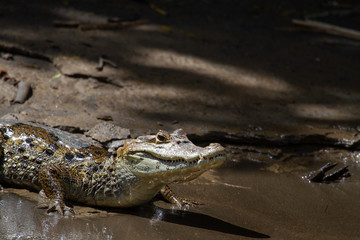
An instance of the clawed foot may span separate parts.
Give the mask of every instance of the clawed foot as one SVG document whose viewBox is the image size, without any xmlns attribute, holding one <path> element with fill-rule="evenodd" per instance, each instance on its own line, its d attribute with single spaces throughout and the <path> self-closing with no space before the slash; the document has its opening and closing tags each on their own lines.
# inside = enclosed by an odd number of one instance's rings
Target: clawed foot
<svg viewBox="0 0 360 240">
<path fill-rule="evenodd" d="M 174 204 L 176 204 L 176 206 L 182 209 L 187 209 L 191 206 L 200 205 L 203 205 L 195 201 L 182 198 L 178 196 L 172 191 L 168 185 L 166 185 L 161 188 L 160 192 L 163 197 L 170 202 Z"/>
<path fill-rule="evenodd" d="M 50 204 L 47 204 L 43 203 L 37 206 L 38 208 L 45 209 L 47 208 L 47 211 L 46 211 L 48 214 L 53 212 L 57 212 L 57 213 L 62 215 L 63 216 L 74 216 L 75 214 L 74 210 L 70 207 L 66 206 L 64 202 L 58 199 L 54 199 L 50 201 Z"/>
<path fill-rule="evenodd" d="M 327 163 L 327 164 L 318 170 L 309 174 L 310 175 L 306 178 L 311 182 L 324 183 L 329 183 L 334 181 L 339 180 L 343 178 L 349 177 L 352 175 L 349 173 L 348 166 L 346 166 L 330 174 L 327 174 L 326 176 L 326 172 L 334 168 L 337 164 L 338 163 Z"/>
<path fill-rule="evenodd" d="M 173 199 L 175 203 L 177 206 L 178 207 L 183 209 L 187 209 L 192 206 L 202 205 L 204 205 L 200 203 L 195 201 L 181 198 L 175 198 Z"/>
</svg>

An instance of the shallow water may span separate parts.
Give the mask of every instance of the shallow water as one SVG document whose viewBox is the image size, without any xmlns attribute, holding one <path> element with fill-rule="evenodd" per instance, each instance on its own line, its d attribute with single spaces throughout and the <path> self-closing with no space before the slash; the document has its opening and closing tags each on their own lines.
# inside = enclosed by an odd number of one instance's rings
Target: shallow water
<svg viewBox="0 0 360 240">
<path fill-rule="evenodd" d="M 276 173 L 266 170 L 270 167 L 262 163 L 235 159 L 219 169 L 210 171 L 192 182 L 185 184 L 172 186 L 177 193 L 185 197 L 199 201 L 204 204 L 185 210 L 180 210 L 157 198 L 154 202 L 136 208 L 126 209 L 96 209 L 79 206 L 74 206 L 77 214 L 74 218 L 70 217 L 60 217 L 56 215 L 46 215 L 44 209 L 36 209 L 37 201 L 37 194 L 22 190 L 8 189 L 0 195 L 0 233 L 3 239 L 188 239 L 238 239 L 261 238 L 288 239 L 357 239 L 360 234 L 359 222 L 360 218 L 360 169 L 355 163 L 348 166 L 353 176 L 336 183 L 326 184 L 317 184 L 309 183 L 301 178 L 310 170 L 320 167 L 322 163 L 318 162 L 306 169 L 284 173 Z"/>
</svg>

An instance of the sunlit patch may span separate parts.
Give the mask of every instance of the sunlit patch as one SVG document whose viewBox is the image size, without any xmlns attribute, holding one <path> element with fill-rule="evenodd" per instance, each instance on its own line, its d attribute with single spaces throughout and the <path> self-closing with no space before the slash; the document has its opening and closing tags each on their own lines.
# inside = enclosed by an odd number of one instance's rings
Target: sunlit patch
<svg viewBox="0 0 360 240">
<path fill-rule="evenodd" d="M 194 72 L 208 77 L 220 79 L 220 80 L 229 84 L 244 86 L 259 89 L 263 89 L 277 92 L 292 91 L 292 86 L 285 81 L 275 78 L 276 77 L 263 76 L 257 73 L 250 73 L 246 70 L 237 67 L 210 61 L 192 55 L 188 55 L 169 50 L 142 48 L 139 47 L 138 51 L 142 52 L 141 57 L 133 59 L 134 62 L 147 66 L 164 68 L 182 70 L 180 71 Z"/>
<path fill-rule="evenodd" d="M 355 114 L 353 110 L 349 107 L 344 107 L 343 105 L 337 106 L 331 106 L 323 104 L 297 104 L 293 106 L 290 109 L 294 114 L 295 115 L 300 117 L 313 119 L 330 120 L 354 120 L 358 118 L 358 114 Z"/>
</svg>

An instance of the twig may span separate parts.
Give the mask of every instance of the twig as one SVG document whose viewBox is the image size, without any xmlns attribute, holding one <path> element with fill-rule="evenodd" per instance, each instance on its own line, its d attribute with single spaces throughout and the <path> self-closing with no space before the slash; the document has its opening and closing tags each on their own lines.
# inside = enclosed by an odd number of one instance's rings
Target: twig
<svg viewBox="0 0 360 240">
<path fill-rule="evenodd" d="M 351 175 L 348 169 L 348 165 L 330 174 L 326 175 L 326 172 L 334 168 L 337 164 L 338 163 L 327 163 L 327 164 L 318 170 L 314 172 L 310 173 L 310 174 L 307 178 L 310 182 L 323 183 L 328 183 L 333 182 L 339 180 L 343 178 L 350 177 Z"/>
<path fill-rule="evenodd" d="M 99 71 L 102 71 L 105 64 L 105 63 L 115 68 L 117 68 L 117 64 L 112 61 L 108 59 L 104 56 L 100 56 L 99 59 L 99 63 L 97 67 L 95 68 Z"/>
<path fill-rule="evenodd" d="M 31 90 L 32 91 L 30 83 L 26 82 L 20 82 L 18 85 L 18 89 L 17 94 L 14 100 L 10 102 L 12 103 L 11 104 L 19 103 L 23 103 L 28 99 L 31 94 Z"/>
<path fill-rule="evenodd" d="M 326 165 L 321 168 L 317 171 L 310 174 L 309 179 L 312 182 L 322 182 L 324 181 L 325 173 L 336 166 L 338 164 L 336 163 L 327 163 Z"/>
<path fill-rule="evenodd" d="M 22 55 L 28 57 L 35 58 L 48 61 L 48 62 L 52 62 L 52 60 L 50 57 L 37 52 L 32 51 L 21 47 L 5 44 L 1 44 L 0 42 L 0 51 L 15 54 Z"/>
<path fill-rule="evenodd" d="M 342 168 L 333 173 L 328 175 L 329 176 L 324 177 L 323 181 L 326 182 L 335 181 L 344 177 L 349 177 L 350 175 L 348 168 L 348 166 L 346 166 Z"/>
<path fill-rule="evenodd" d="M 113 121 L 113 120 L 112 116 L 108 115 L 98 115 L 97 114 L 96 119 L 107 121 Z"/>
<path fill-rule="evenodd" d="M 357 40 L 360 40 L 360 32 L 355 30 L 341 27 L 321 22 L 317 21 L 307 20 L 303 20 L 293 19 L 292 21 L 294 24 L 308 27 L 330 34 L 344 37 Z"/>
</svg>

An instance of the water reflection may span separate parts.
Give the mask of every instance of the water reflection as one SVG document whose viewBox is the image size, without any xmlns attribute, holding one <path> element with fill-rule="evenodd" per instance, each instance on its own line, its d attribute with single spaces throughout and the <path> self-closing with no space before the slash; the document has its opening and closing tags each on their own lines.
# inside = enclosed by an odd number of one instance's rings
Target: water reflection
<svg viewBox="0 0 360 240">
<path fill-rule="evenodd" d="M 102 224 L 93 224 L 82 219 L 68 218 L 61 217 L 57 215 L 46 215 L 43 209 L 36 209 L 36 203 L 29 201 L 11 193 L 0 193 L 0 233 L 1 239 L 113 239 L 113 235 L 112 230 Z"/>
<path fill-rule="evenodd" d="M 188 227 L 190 227 L 196 231 L 201 231 L 201 229 L 211 230 L 220 233 L 230 234 L 234 237 L 239 236 L 244 236 L 256 238 L 269 238 L 267 235 L 243 228 L 213 217 L 200 213 L 175 209 L 166 209 L 150 204 L 135 208 L 115 210 L 117 214 L 106 217 L 95 217 L 83 218 L 78 216 L 74 218 L 70 217 L 61 217 L 57 215 L 47 215 L 43 209 L 36 209 L 36 203 L 28 200 L 12 193 L 0 193 L 0 233 L 3 239 L 118 239 L 119 235 L 126 239 L 141 239 L 145 238 L 158 239 L 165 239 L 172 236 L 174 231 Z M 183 236 L 186 238 L 189 233 L 185 232 Z"/>
</svg>

